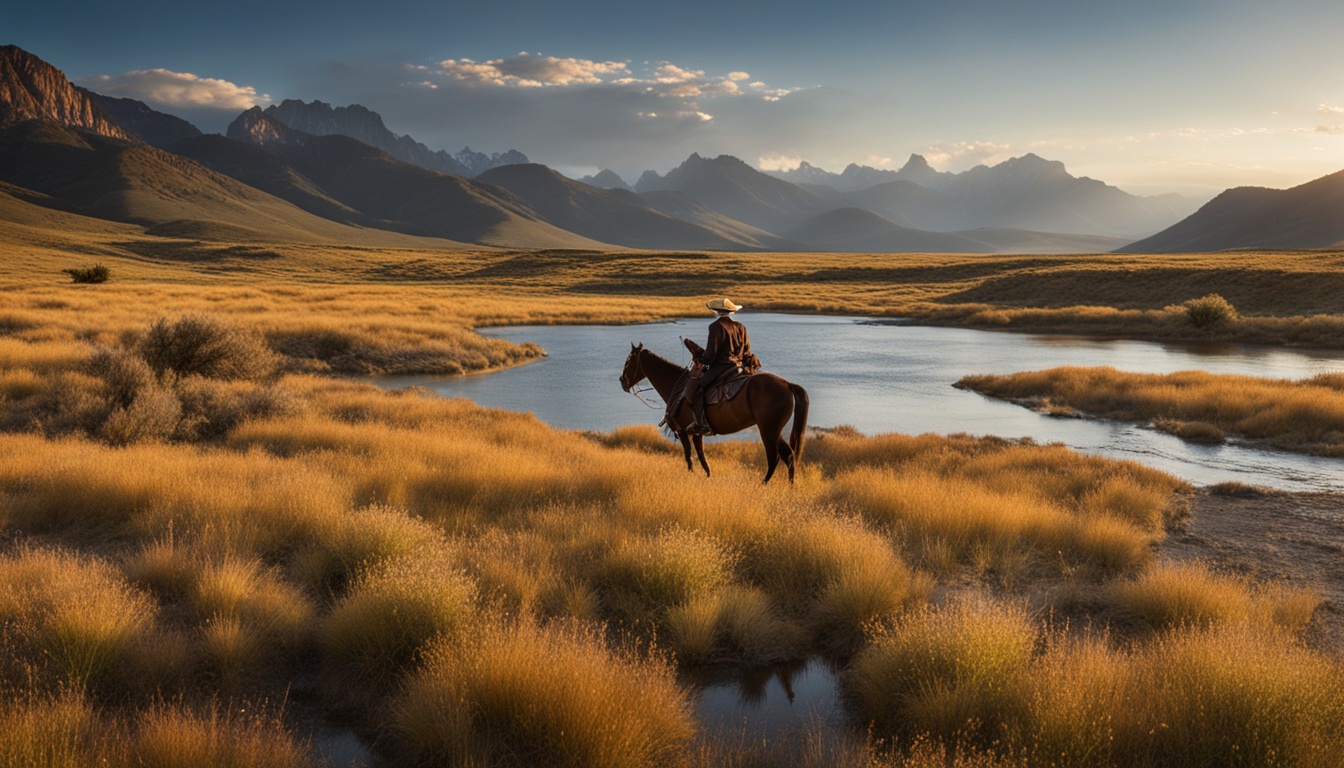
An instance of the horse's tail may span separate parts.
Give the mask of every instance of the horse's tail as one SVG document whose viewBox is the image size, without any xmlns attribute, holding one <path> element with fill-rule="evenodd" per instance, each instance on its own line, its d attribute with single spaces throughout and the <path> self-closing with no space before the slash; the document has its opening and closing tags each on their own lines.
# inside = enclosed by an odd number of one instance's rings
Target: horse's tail
<svg viewBox="0 0 1344 768">
<path fill-rule="evenodd" d="M 788 445 L 792 451 L 794 462 L 801 461 L 810 402 L 806 390 L 797 384 L 789 383 L 789 388 L 794 397 L 794 405 L 793 424 Z"/>
</svg>

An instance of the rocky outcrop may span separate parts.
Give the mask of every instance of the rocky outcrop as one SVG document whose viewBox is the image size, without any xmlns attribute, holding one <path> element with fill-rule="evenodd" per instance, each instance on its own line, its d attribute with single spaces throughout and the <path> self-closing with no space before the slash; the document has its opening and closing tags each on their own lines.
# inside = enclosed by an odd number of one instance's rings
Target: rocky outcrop
<svg viewBox="0 0 1344 768">
<path fill-rule="evenodd" d="M 136 141 L 99 103 L 71 84 L 62 72 L 39 58 L 14 45 L 0 47 L 0 127 L 30 120 L 42 120 L 88 131 L 111 138 Z"/>
<path fill-rule="evenodd" d="M 304 144 L 309 134 L 295 129 L 272 117 L 258 107 L 253 107 L 240 115 L 227 127 L 226 134 L 227 138 L 244 143 L 263 147 L 280 146 L 296 146 Z"/>
<path fill-rule="evenodd" d="M 201 131 L 188 121 L 172 115 L 154 110 L 146 104 L 135 99 L 111 97 L 80 88 L 79 90 L 92 99 L 111 115 L 121 127 L 150 145 L 167 150 L 176 142 L 201 135 Z"/>
</svg>

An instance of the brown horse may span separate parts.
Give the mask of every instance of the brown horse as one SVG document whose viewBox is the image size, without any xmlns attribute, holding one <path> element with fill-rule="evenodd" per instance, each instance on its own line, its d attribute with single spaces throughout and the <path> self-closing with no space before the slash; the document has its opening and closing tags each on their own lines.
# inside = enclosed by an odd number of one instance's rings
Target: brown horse
<svg viewBox="0 0 1344 768">
<path fill-rule="evenodd" d="M 769 372 L 753 374 L 741 391 L 730 401 L 707 406 L 705 416 L 716 434 L 730 434 L 756 425 L 765 448 L 768 466 L 764 482 L 769 482 L 781 457 L 787 467 L 790 483 L 794 480 L 796 462 L 801 459 L 809 405 L 807 393 L 803 388 Z M 645 377 L 666 403 L 677 394 L 674 387 L 688 370 L 645 349 L 641 344 L 633 345 L 619 380 L 626 392 Z M 694 471 L 690 451 L 693 440 L 699 462 L 708 476 L 710 472 L 703 450 L 701 435 L 688 435 L 686 429 L 694 421 L 689 405 L 683 402 L 668 424 L 681 442 L 688 470 Z M 782 433 L 791 416 L 794 424 L 788 442 L 781 440 Z"/>
</svg>

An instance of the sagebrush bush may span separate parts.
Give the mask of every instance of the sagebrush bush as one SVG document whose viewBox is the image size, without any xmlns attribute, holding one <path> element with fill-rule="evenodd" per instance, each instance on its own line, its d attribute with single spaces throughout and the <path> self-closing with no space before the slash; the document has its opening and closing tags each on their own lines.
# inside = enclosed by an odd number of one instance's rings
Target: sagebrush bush
<svg viewBox="0 0 1344 768">
<path fill-rule="evenodd" d="M 1202 330 L 1211 329 L 1238 319 L 1238 314 L 1234 306 L 1218 293 L 1212 293 L 1200 298 L 1187 301 L 1183 304 L 1188 322 L 1195 327 Z"/>
<path fill-rule="evenodd" d="M 252 329 L 233 325 L 206 316 L 188 315 L 172 321 L 162 318 L 154 322 L 139 341 L 138 351 L 151 368 L 161 375 L 170 372 L 180 376 L 194 375 L 216 379 L 258 380 L 268 375 L 275 369 L 276 356 L 260 334 Z"/>
<path fill-rule="evenodd" d="M 82 284 L 97 284 L 106 282 L 110 279 L 111 273 L 110 268 L 100 263 L 90 266 L 75 268 L 68 268 L 61 270 L 71 277 L 73 283 Z"/>
</svg>

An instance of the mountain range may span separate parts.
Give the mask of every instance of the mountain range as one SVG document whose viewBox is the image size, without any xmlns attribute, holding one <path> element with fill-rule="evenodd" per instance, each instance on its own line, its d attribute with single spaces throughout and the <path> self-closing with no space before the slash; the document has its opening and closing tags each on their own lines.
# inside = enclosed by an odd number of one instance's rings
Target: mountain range
<svg viewBox="0 0 1344 768">
<path fill-rule="evenodd" d="M 434 242 L 528 248 L 608 248 L 720 250 L 1030 252 L 1170 251 L 1258 247 L 1333 247 L 1344 242 L 1344 171 L 1289 190 L 1233 189 L 1195 211 L 1196 201 L 1173 195 L 1140 198 L 1099 181 L 1069 174 L 1063 164 L 1031 154 L 959 173 L 938 172 L 917 154 L 896 171 L 851 165 L 838 175 L 804 163 L 791 172 L 767 174 L 732 156 L 704 157 L 697 153 L 665 174 L 647 171 L 631 186 L 610 170 L 574 181 L 514 150 L 491 155 L 465 149 L 452 155 L 391 131 L 377 113 L 362 107 L 290 100 L 239 114 L 224 136 L 203 134 L 188 122 L 130 99 L 113 98 L 75 87 L 56 68 L 14 46 L 4 46 L 0 59 L 0 226 L 44 219 L 38 208 L 127 223 L 152 234 L 227 240 L 302 240 L 397 244 Z"/>
</svg>

